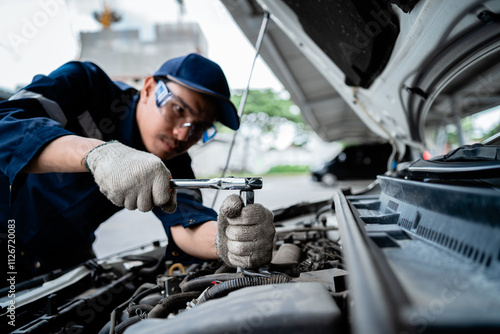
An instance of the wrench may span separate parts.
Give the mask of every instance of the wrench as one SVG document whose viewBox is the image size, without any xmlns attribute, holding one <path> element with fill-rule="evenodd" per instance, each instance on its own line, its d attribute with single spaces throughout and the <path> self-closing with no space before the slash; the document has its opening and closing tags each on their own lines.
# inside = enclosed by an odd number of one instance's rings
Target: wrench
<svg viewBox="0 0 500 334">
<path fill-rule="evenodd" d="M 240 195 L 245 199 L 246 196 L 246 204 L 253 204 L 254 200 L 254 195 L 253 190 L 262 188 L 263 182 L 261 177 L 227 177 L 223 178 L 201 179 L 174 179 L 170 180 L 170 187 L 176 189 L 183 188 L 196 189 L 206 188 L 224 190 L 240 190 Z"/>
</svg>

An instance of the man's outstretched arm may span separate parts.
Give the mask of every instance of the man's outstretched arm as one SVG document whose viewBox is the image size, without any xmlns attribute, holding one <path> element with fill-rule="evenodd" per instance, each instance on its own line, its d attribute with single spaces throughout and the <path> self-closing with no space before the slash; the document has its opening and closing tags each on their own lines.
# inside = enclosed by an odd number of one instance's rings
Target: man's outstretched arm
<svg viewBox="0 0 500 334">
<path fill-rule="evenodd" d="M 208 221 L 193 227 L 185 228 L 180 225 L 172 226 L 170 229 L 174 241 L 182 251 L 190 255 L 201 259 L 210 260 L 217 259 L 217 253 L 215 241 L 217 230 L 217 221 Z"/>
<path fill-rule="evenodd" d="M 23 171 L 30 173 L 69 172 L 84 172 L 90 169 L 101 192 L 115 205 L 132 210 L 138 209 L 144 212 L 152 210 L 154 206 L 159 206 L 166 212 L 174 212 L 176 207 L 176 191 L 170 189 L 171 174 L 161 159 L 152 154 L 131 148 L 116 141 L 104 142 L 95 139 L 85 138 L 73 135 L 68 135 L 56 139 L 49 143 L 35 158 L 31 160 Z"/>
<path fill-rule="evenodd" d="M 56 172 L 60 173 L 71 172 L 89 172 L 84 163 L 87 155 L 93 148 L 104 143 L 102 140 L 82 137 L 74 135 L 67 135 L 57 138 L 52 141 L 27 164 L 23 171 L 27 173 L 45 173 Z"/>
</svg>

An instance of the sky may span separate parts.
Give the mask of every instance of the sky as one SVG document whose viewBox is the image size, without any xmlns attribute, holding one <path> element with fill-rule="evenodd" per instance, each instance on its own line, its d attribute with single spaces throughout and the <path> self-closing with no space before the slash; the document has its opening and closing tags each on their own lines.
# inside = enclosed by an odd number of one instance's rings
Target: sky
<svg viewBox="0 0 500 334">
<path fill-rule="evenodd" d="M 20 1 L 0 0 L 0 89 L 13 91 L 17 88 L 30 82 L 35 74 L 47 74 L 67 61 L 76 59 L 80 53 L 79 36 L 80 31 L 100 31 L 100 24 L 92 17 L 92 12 L 103 8 L 104 0 L 24 0 Z M 186 22 L 198 22 L 208 42 L 208 57 L 217 62 L 223 68 L 232 89 L 242 89 L 246 87 L 250 73 L 251 66 L 255 53 L 254 49 L 238 28 L 225 8 L 218 0 L 184 0 L 185 10 L 182 20 Z M 112 26 L 113 29 L 139 29 L 141 38 L 150 38 L 155 23 L 172 23 L 181 19 L 179 8 L 175 0 L 105 0 L 106 4 L 113 8 L 122 15 L 122 21 Z M 282 90 L 282 86 L 260 58 L 255 68 L 250 85 L 250 89 L 259 89 L 270 88 L 278 91 Z"/>
</svg>

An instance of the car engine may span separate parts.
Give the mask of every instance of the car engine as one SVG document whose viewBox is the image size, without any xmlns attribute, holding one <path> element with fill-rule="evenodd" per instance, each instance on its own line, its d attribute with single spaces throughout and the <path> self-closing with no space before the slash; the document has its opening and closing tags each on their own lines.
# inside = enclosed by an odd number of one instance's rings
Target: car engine
<svg viewBox="0 0 500 334">
<path fill-rule="evenodd" d="M 381 176 L 361 193 L 345 188 L 334 191 L 332 199 L 311 203 L 302 203 L 274 211 L 276 232 L 272 263 L 255 271 L 229 267 L 220 261 L 207 261 L 196 263 L 175 263 L 164 260 L 166 241 L 160 241 L 101 259 L 94 259 L 69 271 L 58 271 L 17 285 L 15 314 L 16 328 L 12 333 L 308 333 L 365 333 L 370 329 L 380 333 L 440 333 L 457 332 L 492 333 L 500 329 L 500 300 L 496 291 L 500 291 L 498 276 L 500 267 L 498 222 L 500 197 L 497 178 L 498 164 L 485 165 L 491 170 L 491 177 L 458 182 L 443 178 L 442 170 L 433 168 L 438 161 L 421 160 L 401 169 L 396 176 Z M 2 332 L 12 328 L 7 326 L 12 309 L 9 303 L 7 286 L 2 293 L 1 306 Z"/>
<path fill-rule="evenodd" d="M 25 287 L 22 293 L 18 292 L 16 311 L 16 322 L 22 324 L 14 333 L 123 333 L 128 327 L 131 332 L 157 332 L 152 326 L 164 327 L 167 320 L 169 332 L 230 332 L 245 331 L 274 332 L 278 329 L 288 332 L 298 331 L 306 332 L 311 328 L 326 332 L 344 322 L 347 302 L 346 273 L 339 233 L 331 200 L 315 203 L 301 204 L 275 211 L 276 236 L 273 259 L 269 266 L 256 271 L 227 267 L 222 261 L 208 261 L 190 264 L 173 263 L 162 260 L 166 241 L 159 241 L 125 253 L 98 260 L 90 260 L 83 265 L 68 272 L 55 272 L 42 278 L 23 283 Z M 8 323 L 9 307 L 2 307 L 2 325 Z M 147 319 L 146 329 L 132 329 L 131 326 Z M 205 316 L 216 307 L 214 316 Z"/>
</svg>

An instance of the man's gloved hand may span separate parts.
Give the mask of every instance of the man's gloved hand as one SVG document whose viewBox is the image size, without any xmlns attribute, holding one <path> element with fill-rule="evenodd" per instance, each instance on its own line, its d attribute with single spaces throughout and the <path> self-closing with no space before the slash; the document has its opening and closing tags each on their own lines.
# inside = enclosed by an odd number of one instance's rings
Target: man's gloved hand
<svg viewBox="0 0 500 334">
<path fill-rule="evenodd" d="M 134 149 L 115 141 L 111 141 L 96 147 L 89 152 L 85 161 L 86 166 L 92 173 L 96 182 L 99 186 L 102 193 L 114 204 L 132 210 L 137 208 L 144 212 L 152 210 L 154 206 L 160 206 L 165 212 L 172 213 L 176 208 L 176 191 L 170 188 L 171 174 L 159 157 L 152 154 Z"/>
<path fill-rule="evenodd" d="M 245 207 L 242 198 L 234 193 L 225 199 L 219 211 L 216 244 L 219 256 L 227 265 L 234 267 L 241 267 L 245 269 L 256 269 L 271 262 L 272 258 L 273 244 L 275 232 L 273 220 L 274 217 L 272 212 L 260 204 L 251 204 Z"/>
</svg>

